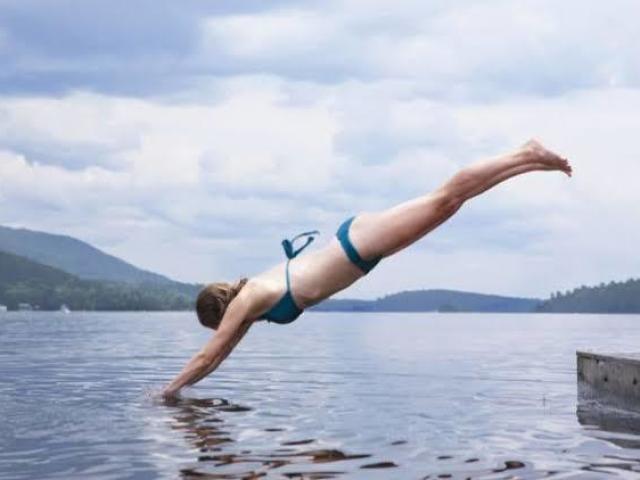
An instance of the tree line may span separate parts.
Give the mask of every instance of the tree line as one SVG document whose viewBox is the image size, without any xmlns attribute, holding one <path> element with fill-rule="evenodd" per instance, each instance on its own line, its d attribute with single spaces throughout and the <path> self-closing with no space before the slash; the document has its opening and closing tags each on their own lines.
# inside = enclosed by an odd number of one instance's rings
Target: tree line
<svg viewBox="0 0 640 480">
<path fill-rule="evenodd" d="M 552 293 L 550 299 L 543 302 L 537 307 L 537 311 L 542 312 L 575 313 L 640 313 L 640 279 L 631 279 L 621 282 L 613 281 L 607 284 L 603 283 L 599 285 L 589 287 L 584 285 L 564 293 L 560 292 Z"/>
</svg>

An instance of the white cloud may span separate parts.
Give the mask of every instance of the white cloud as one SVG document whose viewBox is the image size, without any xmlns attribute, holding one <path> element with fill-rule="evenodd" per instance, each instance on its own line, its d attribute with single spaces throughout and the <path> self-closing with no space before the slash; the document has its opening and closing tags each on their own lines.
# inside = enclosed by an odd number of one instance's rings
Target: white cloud
<svg viewBox="0 0 640 480">
<path fill-rule="evenodd" d="M 224 17 L 212 17 L 206 20 L 202 26 L 202 40 L 205 50 L 218 50 L 220 43 L 224 43 L 227 51 L 232 55 L 243 58 L 267 57 L 276 58 L 286 54 L 307 55 L 309 51 L 326 46 L 328 41 L 338 33 L 339 26 L 334 24 L 333 18 L 315 11 L 298 9 L 288 9 L 275 12 L 269 12 L 257 14 L 249 14 L 231 15 Z"/>
<path fill-rule="evenodd" d="M 79 172 L 70 171 L 56 166 L 52 166 L 35 163 L 28 163 L 27 159 L 21 155 L 5 151 L 0 151 L 0 176 L 3 180 L 1 189 L 4 197 L 13 200 L 29 200 L 48 204 L 52 209 L 73 209 L 78 196 L 82 196 L 83 202 L 88 202 L 94 205 L 101 204 L 103 200 L 98 194 L 102 193 L 117 195 L 120 189 L 127 189 L 126 178 L 122 178 L 118 173 L 108 171 L 98 167 L 89 167 Z"/>
<path fill-rule="evenodd" d="M 144 267 L 191 281 L 250 274 L 281 259 L 280 238 L 308 228 L 321 228 L 326 240 L 343 218 L 363 210 L 383 208 L 436 187 L 460 167 L 473 160 L 505 151 L 536 135 L 574 161 L 575 176 L 571 181 L 557 174 L 541 173 L 518 178 L 471 202 L 449 223 L 377 270 L 342 296 L 370 296 L 407 288 L 436 287 L 543 296 L 552 290 L 637 275 L 640 261 L 633 261 L 640 234 L 637 224 L 637 112 L 640 107 L 637 3 L 623 0 L 586 7 L 576 2 L 434 2 L 404 1 L 397 3 L 349 1 L 205 18 L 200 26 L 200 44 L 175 69 L 201 72 L 197 81 L 161 97 L 135 97 L 77 90 L 61 95 L 0 96 L 0 222 L 77 235 Z M 80 67 L 92 62 L 71 58 Z"/>
<path fill-rule="evenodd" d="M 262 83 L 259 77 L 253 81 L 242 80 L 242 88 L 233 88 L 225 99 L 212 103 L 205 101 L 199 105 L 156 102 L 89 94 L 74 94 L 58 99 L 45 97 L 24 99 L 0 98 L 0 124 L 5 142 L 31 145 L 41 142 L 54 149 L 84 148 L 98 155 L 83 159 L 86 165 L 98 164 L 116 166 L 132 173 L 134 181 L 146 184 L 194 184 L 199 182 L 202 169 L 211 182 L 232 185 L 236 188 L 263 188 L 266 184 L 267 190 L 304 191 L 315 190 L 327 184 L 330 166 L 340 160 L 333 156 L 331 147 L 334 125 L 328 108 L 320 103 L 301 107 L 285 103 L 278 87 Z M 306 175 L 312 165 L 314 169 L 313 179 Z"/>
<path fill-rule="evenodd" d="M 486 2 L 470 1 L 454 2 L 422 2 L 404 1 L 374 5 L 345 1 L 259 13 L 251 12 L 225 17 L 213 17 L 203 22 L 201 51 L 196 55 L 200 62 L 222 63 L 230 71 L 244 71 L 253 68 L 296 78 L 316 78 L 322 81 L 333 82 L 355 77 L 363 79 L 401 78 L 419 82 L 424 92 L 455 98 L 497 98 L 515 92 L 554 94 L 577 88 L 601 85 L 625 86 L 638 84 L 640 70 L 638 32 L 634 22 L 639 12 L 637 3 L 630 0 L 619 0 L 606 4 L 591 3 L 586 8 L 583 2 L 545 2 L 496 0 Z"/>
<path fill-rule="evenodd" d="M 3 181 L 2 195 L 4 206 L 16 214 L 4 214 L 4 222 L 57 230 L 61 228 L 71 234 L 80 231 L 88 241 L 104 239 L 104 230 L 118 225 L 117 218 L 125 225 L 135 223 L 142 229 L 163 224 L 177 236 L 229 236 L 241 242 L 258 232 L 261 239 L 275 245 L 269 258 L 278 259 L 280 236 L 294 231 L 281 232 L 278 228 L 290 228 L 291 216 L 307 212 L 327 217 L 320 201 L 323 192 L 330 190 L 331 179 L 343 162 L 342 156 L 333 155 L 332 140 L 335 126 L 327 107 L 318 102 L 302 106 L 286 102 L 279 88 L 261 80 L 244 78 L 221 87 L 228 95 L 214 101 L 199 104 L 153 101 L 89 94 L 74 94 L 58 99 L 43 97 L 24 99 L 4 98 L 0 100 L 0 117 L 9 130 L 22 132 L 18 146 L 45 141 L 52 150 L 64 150 L 79 144 L 98 155 L 84 159 L 84 165 L 63 165 L 58 159 L 49 165 L 12 151 L 3 152 L 0 170 Z M 142 249 L 124 256 L 146 267 L 167 271 L 155 250 Z M 167 272 L 182 278 L 202 279 L 211 277 L 210 264 L 193 267 L 183 264 L 180 269 Z M 231 259 L 238 248 L 228 244 L 221 253 Z M 56 214 L 43 218 L 38 212 L 44 208 Z M 86 221 L 94 226 L 94 231 L 85 227 Z M 109 148 L 100 149 L 110 141 Z"/>
</svg>

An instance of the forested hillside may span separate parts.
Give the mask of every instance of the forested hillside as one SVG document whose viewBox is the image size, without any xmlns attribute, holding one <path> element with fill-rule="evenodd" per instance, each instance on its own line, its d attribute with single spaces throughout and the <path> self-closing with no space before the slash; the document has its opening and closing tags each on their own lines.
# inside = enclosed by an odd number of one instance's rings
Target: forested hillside
<svg viewBox="0 0 640 480">
<path fill-rule="evenodd" d="M 0 251 L 0 303 L 12 310 L 17 309 L 19 303 L 28 303 L 43 310 L 58 310 L 64 303 L 73 310 L 181 310 L 193 308 L 194 296 L 174 291 L 170 286 L 154 284 L 132 284 L 106 281 L 84 280 L 58 269 L 38 263 L 23 257 Z"/>
<path fill-rule="evenodd" d="M 586 313 L 640 313 L 640 279 L 630 279 L 623 282 L 612 282 L 591 287 L 583 286 L 565 293 L 559 292 L 552 294 L 551 298 L 540 305 L 537 310 L 541 312 Z"/>
</svg>

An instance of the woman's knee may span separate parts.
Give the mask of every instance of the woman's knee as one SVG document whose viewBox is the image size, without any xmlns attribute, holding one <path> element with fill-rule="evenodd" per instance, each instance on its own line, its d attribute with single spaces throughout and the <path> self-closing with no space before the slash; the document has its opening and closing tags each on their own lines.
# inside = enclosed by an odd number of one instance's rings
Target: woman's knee
<svg viewBox="0 0 640 480">
<path fill-rule="evenodd" d="M 434 193 L 434 197 L 433 202 L 436 210 L 440 216 L 447 217 L 453 215 L 463 204 L 465 200 L 464 196 L 460 192 L 455 189 L 443 188 Z"/>
<path fill-rule="evenodd" d="M 482 177 L 478 174 L 477 169 L 470 167 L 465 167 L 457 172 L 453 177 L 440 188 L 448 196 L 453 198 L 450 202 L 460 204 L 466 200 L 469 196 L 470 192 L 474 191 L 482 181 Z"/>
</svg>

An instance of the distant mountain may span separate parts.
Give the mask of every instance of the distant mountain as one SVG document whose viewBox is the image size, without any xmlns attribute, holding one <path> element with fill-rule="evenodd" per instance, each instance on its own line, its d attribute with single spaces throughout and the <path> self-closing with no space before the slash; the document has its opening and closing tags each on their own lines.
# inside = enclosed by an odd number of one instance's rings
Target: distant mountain
<svg viewBox="0 0 640 480">
<path fill-rule="evenodd" d="M 498 312 L 530 312 L 540 303 L 539 299 L 502 296 L 450 290 L 433 289 L 429 290 L 407 291 L 386 296 L 376 301 L 378 311 L 426 311 L 430 310 L 451 311 Z"/>
<path fill-rule="evenodd" d="M 552 294 L 550 299 L 543 302 L 536 310 L 543 312 L 574 313 L 640 313 L 640 279 L 630 279 L 623 282 L 613 282 L 590 287 L 582 286 L 566 293 L 559 292 Z"/>
<path fill-rule="evenodd" d="M 174 281 L 164 276 L 138 268 L 116 257 L 103 252 L 87 243 L 72 237 L 24 229 L 16 229 L 0 225 L 0 250 L 27 258 L 39 263 L 60 269 L 82 279 L 103 280 L 118 282 L 151 284 L 171 286 L 175 290 L 185 293 L 192 294 L 197 290 L 197 286 Z"/>
<path fill-rule="evenodd" d="M 533 312 L 542 300 L 537 299 L 492 295 L 458 291 L 433 289 L 429 290 L 404 291 L 373 300 L 329 300 L 318 305 L 314 309 L 320 311 L 362 311 L 385 312 L 422 312 L 429 311 L 452 312 Z"/>
<path fill-rule="evenodd" d="M 43 283 L 65 283 L 78 280 L 74 276 L 55 268 L 37 263 L 23 257 L 0 251 L 0 287 L 23 282 L 28 282 L 36 279 Z"/>
<path fill-rule="evenodd" d="M 27 258 L 0 251 L 0 303 L 14 310 L 21 303 L 27 303 L 44 310 L 57 310 L 64 304 L 75 310 L 181 310 L 192 309 L 194 296 L 176 291 L 171 285 L 143 284 L 90 280 L 84 280 L 61 270 L 35 262 Z"/>
</svg>

